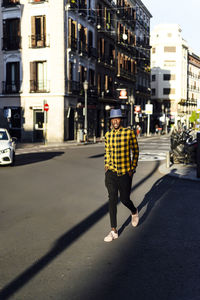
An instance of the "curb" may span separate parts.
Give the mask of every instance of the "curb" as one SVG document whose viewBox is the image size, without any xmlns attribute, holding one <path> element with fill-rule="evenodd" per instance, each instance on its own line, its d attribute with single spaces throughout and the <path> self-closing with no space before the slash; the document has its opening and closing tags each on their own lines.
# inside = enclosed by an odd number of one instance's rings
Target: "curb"
<svg viewBox="0 0 200 300">
<path fill-rule="evenodd" d="M 183 179 L 195 181 L 200 181 L 200 178 L 197 178 L 196 171 L 196 165 L 187 165 L 181 164 L 173 165 L 168 168 L 166 166 L 166 162 L 159 167 L 159 172 L 162 174 L 167 175 L 178 178 Z"/>
</svg>

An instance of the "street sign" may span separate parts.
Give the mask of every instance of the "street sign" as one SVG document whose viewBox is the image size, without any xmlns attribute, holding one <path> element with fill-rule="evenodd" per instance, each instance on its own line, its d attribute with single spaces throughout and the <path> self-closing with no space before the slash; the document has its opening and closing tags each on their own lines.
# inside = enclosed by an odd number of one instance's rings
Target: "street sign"
<svg viewBox="0 0 200 300">
<path fill-rule="evenodd" d="M 127 95 L 127 90 L 126 89 L 122 89 L 121 91 L 120 89 L 119 98 L 120 99 L 127 99 L 128 98 Z"/>
<path fill-rule="evenodd" d="M 145 107 L 145 113 L 149 115 L 151 115 L 153 112 L 153 104 L 146 104 Z"/>
<path fill-rule="evenodd" d="M 46 102 L 44 105 L 44 111 L 48 111 L 49 110 L 49 106 Z"/>
<path fill-rule="evenodd" d="M 134 112 L 137 113 L 141 112 L 141 106 L 139 105 L 135 105 L 134 108 Z"/>
</svg>

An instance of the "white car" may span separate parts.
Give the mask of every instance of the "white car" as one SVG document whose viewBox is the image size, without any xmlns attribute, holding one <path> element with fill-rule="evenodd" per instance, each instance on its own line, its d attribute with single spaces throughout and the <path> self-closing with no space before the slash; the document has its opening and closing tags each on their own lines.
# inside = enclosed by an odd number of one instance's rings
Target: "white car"
<svg viewBox="0 0 200 300">
<path fill-rule="evenodd" d="M 7 130 L 3 128 L 0 128 L 0 165 L 6 165 L 11 164 L 9 165 L 14 165 L 15 161 L 16 140 L 16 138 L 12 138 Z"/>
</svg>

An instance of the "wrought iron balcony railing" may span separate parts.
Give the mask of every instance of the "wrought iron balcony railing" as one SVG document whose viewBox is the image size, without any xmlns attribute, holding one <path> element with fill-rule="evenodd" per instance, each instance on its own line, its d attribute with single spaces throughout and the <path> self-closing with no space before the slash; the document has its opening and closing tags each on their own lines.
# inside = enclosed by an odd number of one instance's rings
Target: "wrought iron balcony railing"
<svg viewBox="0 0 200 300">
<path fill-rule="evenodd" d="M 5 94 L 16 94 L 20 93 L 21 81 L 3 81 L 2 84 L 2 93 Z"/>
<path fill-rule="evenodd" d="M 71 80 L 67 80 L 66 83 L 66 93 L 69 94 L 78 95 L 80 91 L 80 83 L 76 81 Z"/>
<path fill-rule="evenodd" d="M 30 93 L 49 93 L 50 91 L 50 81 L 44 80 L 45 81 L 34 80 L 30 80 Z"/>
<path fill-rule="evenodd" d="M 29 36 L 29 48 L 41 48 L 50 47 L 50 35 L 46 35 L 36 34 L 37 35 L 33 35 Z"/>
<path fill-rule="evenodd" d="M 97 53 L 97 49 L 89 46 L 88 49 L 88 56 L 93 58 L 96 59 L 97 59 L 98 55 Z"/>
<path fill-rule="evenodd" d="M 10 51 L 8 50 L 17 50 L 21 48 L 21 36 L 11 36 L 7 37 L 3 37 L 2 40 L 2 45 L 3 43 L 2 50 Z"/>
</svg>

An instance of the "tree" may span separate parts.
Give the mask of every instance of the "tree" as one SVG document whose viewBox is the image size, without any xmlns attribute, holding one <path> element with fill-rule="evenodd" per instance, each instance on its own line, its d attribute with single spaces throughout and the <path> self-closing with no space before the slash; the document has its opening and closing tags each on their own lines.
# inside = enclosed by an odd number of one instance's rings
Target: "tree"
<svg viewBox="0 0 200 300">
<path fill-rule="evenodd" d="M 198 117 L 199 119 L 199 114 L 195 111 L 193 111 L 189 119 L 190 123 L 194 124 L 194 126 L 197 122 Z"/>
</svg>

